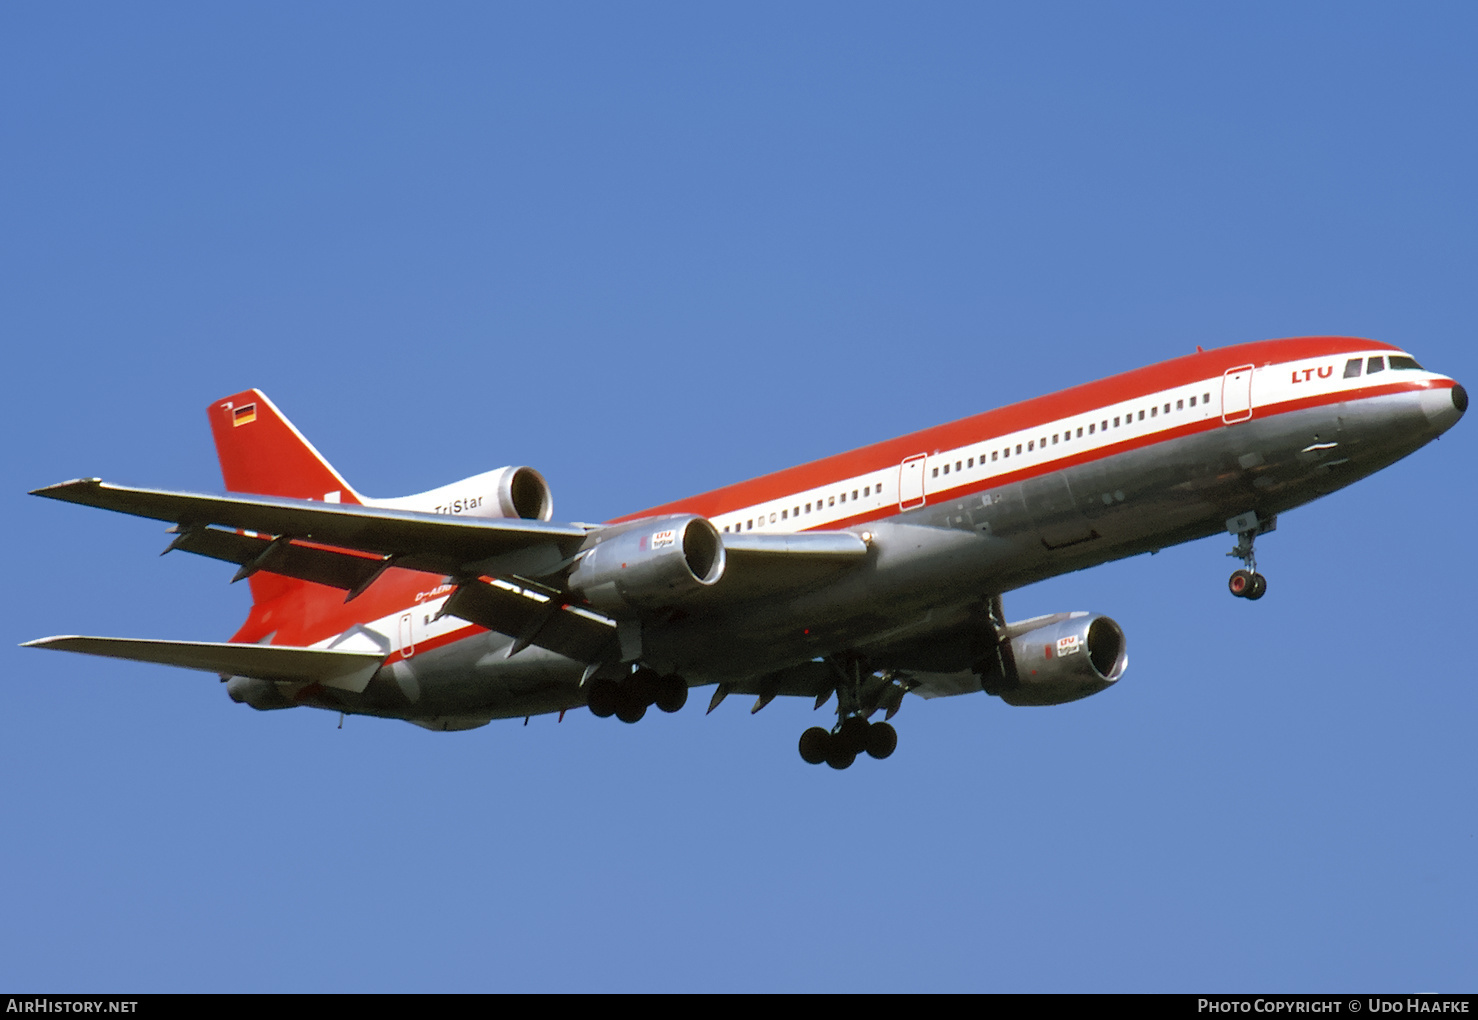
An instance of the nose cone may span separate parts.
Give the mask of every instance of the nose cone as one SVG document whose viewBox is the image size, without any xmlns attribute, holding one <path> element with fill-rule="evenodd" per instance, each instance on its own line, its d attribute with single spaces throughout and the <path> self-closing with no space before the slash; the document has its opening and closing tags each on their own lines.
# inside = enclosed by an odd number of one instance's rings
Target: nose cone
<svg viewBox="0 0 1478 1020">
<path fill-rule="evenodd" d="M 1437 389 L 1428 391 L 1423 401 L 1423 408 L 1427 418 L 1437 432 L 1444 432 L 1453 426 L 1466 412 L 1468 405 L 1468 395 L 1463 385 L 1455 384 L 1449 388 Z"/>
</svg>

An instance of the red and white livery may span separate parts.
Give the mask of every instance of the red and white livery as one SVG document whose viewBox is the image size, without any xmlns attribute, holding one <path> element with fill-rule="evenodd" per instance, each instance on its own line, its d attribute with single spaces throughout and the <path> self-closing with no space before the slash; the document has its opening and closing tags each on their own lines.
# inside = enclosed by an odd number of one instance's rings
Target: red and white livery
<svg viewBox="0 0 1478 1020">
<path fill-rule="evenodd" d="M 1218 533 L 1237 536 L 1231 594 L 1257 600 L 1268 590 L 1254 558 L 1254 538 L 1275 528 L 1277 516 L 1401 459 L 1452 427 L 1468 407 L 1466 390 L 1390 345 L 1342 336 L 1265 341 L 1189 355 L 747 481 L 597 525 L 554 523 L 550 487 L 532 467 L 506 467 L 414 496 L 377 500 L 358 493 L 256 389 L 212 403 L 209 415 L 228 493 L 213 495 L 118 487 L 90 478 L 47 487 L 35 494 L 171 522 L 170 547 L 234 563 L 254 595 L 250 615 L 230 642 L 180 642 L 67 636 L 30 644 L 218 672 L 233 699 L 263 710 L 305 705 L 453 730 L 588 705 L 595 714 L 637 722 L 650 707 L 678 711 L 692 686 L 715 685 L 710 711 L 730 692 L 755 695 L 754 712 L 779 695 L 836 698 L 837 725 L 801 735 L 801 757 L 845 769 L 862 753 L 887 758 L 898 741 L 890 720 L 909 691 L 927 698 L 984 691 L 1014 705 L 1055 705 L 1108 689 L 1127 666 L 1125 634 L 1108 616 L 1078 611 L 1008 623 L 1002 593 L 1047 577 Z"/>
</svg>

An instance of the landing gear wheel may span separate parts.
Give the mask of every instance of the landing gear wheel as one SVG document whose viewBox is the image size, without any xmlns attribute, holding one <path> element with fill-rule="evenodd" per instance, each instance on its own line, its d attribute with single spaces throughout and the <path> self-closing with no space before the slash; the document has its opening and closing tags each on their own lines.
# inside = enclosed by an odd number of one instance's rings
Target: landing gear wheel
<svg viewBox="0 0 1478 1020">
<path fill-rule="evenodd" d="M 687 683 L 681 676 L 669 674 L 663 676 L 656 682 L 652 700 L 663 713 L 674 713 L 683 708 L 687 701 L 689 690 Z"/>
<path fill-rule="evenodd" d="M 867 733 L 866 752 L 870 757 L 879 760 L 887 759 L 894 751 L 897 745 L 897 732 L 888 722 L 878 722 L 870 725 Z"/>
<path fill-rule="evenodd" d="M 829 742 L 830 746 L 825 759 L 827 765 L 834 769 L 841 770 L 845 769 L 852 765 L 856 758 L 856 752 L 842 748 L 839 741 L 832 738 Z"/>
<path fill-rule="evenodd" d="M 1233 596 L 1247 598 L 1254 584 L 1254 573 L 1245 569 L 1238 569 L 1231 574 L 1228 583 L 1228 589 Z"/>
<path fill-rule="evenodd" d="M 809 764 L 817 765 L 827 760 L 831 742 L 831 735 L 824 729 L 820 727 L 811 727 L 802 734 L 799 741 L 799 752 L 803 760 Z"/>
<path fill-rule="evenodd" d="M 593 714 L 600 718 L 607 718 L 616 713 L 620 700 L 620 688 L 616 681 L 605 678 L 597 678 L 590 681 L 590 688 L 587 694 L 587 704 Z"/>
<path fill-rule="evenodd" d="M 867 721 L 860 716 L 850 716 L 841 722 L 835 734 L 835 744 L 854 756 L 867 748 L 870 727 Z"/>
<path fill-rule="evenodd" d="M 1266 593 L 1267 587 L 1267 582 L 1265 577 L 1259 573 L 1252 574 L 1252 582 L 1249 590 L 1245 593 L 1244 597 L 1254 601 L 1260 599 Z"/>
<path fill-rule="evenodd" d="M 645 700 L 631 697 L 632 692 L 622 691 L 614 713 L 622 721 L 629 724 L 633 724 L 641 720 L 647 711 L 648 705 Z"/>
</svg>

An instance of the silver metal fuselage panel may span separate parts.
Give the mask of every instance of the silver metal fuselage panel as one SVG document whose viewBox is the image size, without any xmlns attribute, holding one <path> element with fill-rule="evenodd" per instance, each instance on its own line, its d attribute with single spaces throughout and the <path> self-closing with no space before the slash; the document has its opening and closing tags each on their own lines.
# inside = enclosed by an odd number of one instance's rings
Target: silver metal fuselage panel
<svg viewBox="0 0 1478 1020">
<path fill-rule="evenodd" d="M 867 557 L 815 587 L 643 628 L 643 659 L 660 671 L 681 673 L 693 685 L 725 683 L 742 690 L 745 682 L 840 651 L 880 655 L 965 629 L 987 598 L 1049 577 L 1224 532 L 1226 520 L 1249 510 L 1266 520 L 1356 481 L 1419 449 L 1452 423 L 1439 405 L 1453 402 L 1449 389 L 1437 389 L 1374 397 L 1251 418 L 1109 455 L 1017 482 L 956 496 L 931 494 L 923 505 L 851 530 L 872 532 Z M 487 632 L 382 667 L 360 696 L 337 695 L 321 706 L 394 718 L 482 721 L 559 711 L 584 704 L 580 680 L 587 666 L 533 645 L 505 658 L 511 638 Z M 918 668 L 966 668 L 932 662 Z M 320 704 L 310 694 L 298 703 Z"/>
</svg>

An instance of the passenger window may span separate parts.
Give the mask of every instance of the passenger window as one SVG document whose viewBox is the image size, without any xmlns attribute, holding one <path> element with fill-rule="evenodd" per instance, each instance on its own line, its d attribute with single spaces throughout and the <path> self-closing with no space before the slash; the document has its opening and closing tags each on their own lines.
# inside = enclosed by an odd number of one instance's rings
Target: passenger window
<svg viewBox="0 0 1478 1020">
<path fill-rule="evenodd" d="M 1366 370 L 1367 375 L 1374 374 L 1384 370 L 1384 357 L 1373 357 L 1368 359 Z"/>
<path fill-rule="evenodd" d="M 1145 411 L 1141 409 L 1138 413 L 1138 420 L 1142 421 L 1145 420 Z"/>
<path fill-rule="evenodd" d="M 1189 398 L 1189 403 L 1190 407 L 1194 408 L 1197 403 L 1197 399 L 1194 395 Z"/>
<path fill-rule="evenodd" d="M 870 491 L 869 487 L 864 487 L 863 492 L 864 497 L 869 495 Z"/>
<path fill-rule="evenodd" d="M 1077 427 L 1077 437 L 1082 438 L 1084 434 L 1084 431 L 1082 427 Z M 1091 425 L 1090 430 L 1091 432 Z"/>
<path fill-rule="evenodd" d="M 1209 404 L 1210 398 L 1209 393 L 1204 393 L 1202 396 L 1202 400 L 1203 404 Z"/>
<path fill-rule="evenodd" d="M 1176 401 L 1176 410 L 1179 411 L 1184 409 L 1184 400 L 1182 399 Z"/>
<path fill-rule="evenodd" d="M 783 509 L 780 513 L 780 520 L 787 520 L 787 511 Z"/>
<path fill-rule="evenodd" d="M 1116 428 L 1120 426 L 1120 417 L 1116 416 L 1113 420 L 1113 426 Z"/>
<path fill-rule="evenodd" d="M 828 507 L 835 506 L 835 497 L 829 497 L 827 503 Z"/>
<path fill-rule="evenodd" d="M 1011 454 L 1011 449 L 1008 445 L 1003 451 L 1003 456 L 1008 459 Z"/>
<path fill-rule="evenodd" d="M 858 490 L 852 490 L 852 498 L 854 501 L 858 499 Z"/>
<path fill-rule="evenodd" d="M 1095 424 L 1089 424 L 1088 429 L 1089 435 L 1093 435 L 1095 432 Z"/>
<path fill-rule="evenodd" d="M 1150 410 L 1150 414 L 1151 418 L 1157 417 L 1158 408 L 1153 406 Z"/>
<path fill-rule="evenodd" d="M 967 467 L 972 468 L 975 466 L 975 460 L 973 457 L 968 459 L 967 463 Z"/>
<path fill-rule="evenodd" d="M 1052 438 L 1052 442 L 1054 445 L 1058 443 L 1059 439 L 1059 434 L 1053 434 Z"/>
<path fill-rule="evenodd" d="M 807 503 L 804 508 L 804 512 L 808 514 L 812 511 L 812 503 Z"/>
<path fill-rule="evenodd" d="M 1015 451 L 1018 456 L 1022 453 L 1022 444 L 1018 443 L 1015 447 Z"/>
<path fill-rule="evenodd" d="M 1168 401 L 1163 407 L 1164 413 L 1169 414 L 1171 409 L 1171 405 Z"/>
<path fill-rule="evenodd" d="M 991 456 L 991 461 L 995 463 L 998 459 L 998 455 L 999 451 L 992 451 Z"/>
<path fill-rule="evenodd" d="M 1035 446 L 1035 441 L 1029 441 L 1027 445 L 1028 452 L 1034 450 Z"/>
<path fill-rule="evenodd" d="M 962 469 L 961 462 L 957 461 L 955 464 L 955 469 L 957 473 Z"/>
<path fill-rule="evenodd" d="M 840 494 L 840 502 L 845 503 L 847 499 L 847 495 L 845 491 Z"/>
<path fill-rule="evenodd" d="M 932 473 L 931 477 L 939 477 L 940 470 L 937 466 L 932 469 Z"/>
<path fill-rule="evenodd" d="M 746 530 L 752 530 L 754 525 L 753 519 L 746 520 Z"/>
</svg>

